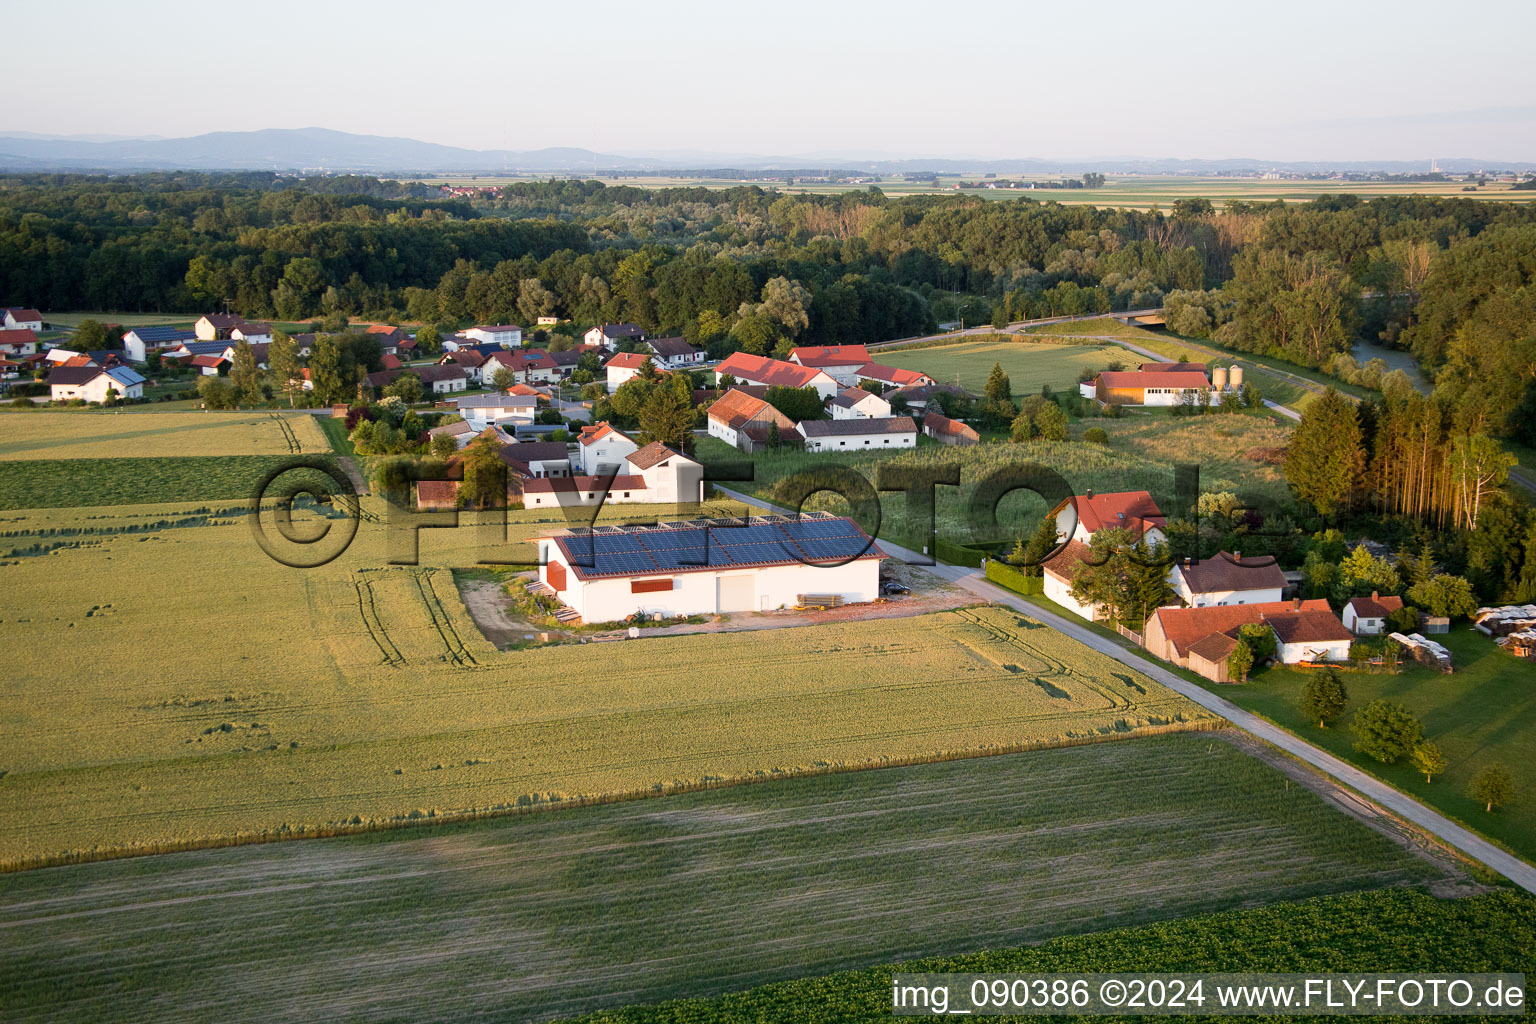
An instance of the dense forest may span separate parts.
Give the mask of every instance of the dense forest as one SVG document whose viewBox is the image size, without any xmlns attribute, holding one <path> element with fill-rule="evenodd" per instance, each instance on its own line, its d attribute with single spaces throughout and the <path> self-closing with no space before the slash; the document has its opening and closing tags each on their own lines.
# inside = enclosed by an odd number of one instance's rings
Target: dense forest
<svg viewBox="0 0 1536 1024">
<path fill-rule="evenodd" d="M 1360 337 L 1409 350 L 1438 385 L 1439 403 L 1458 424 L 1505 437 L 1536 434 L 1536 207 L 1458 198 L 1396 197 L 1364 201 L 1338 195 L 1299 205 L 1179 200 L 1170 210 L 1145 212 L 944 195 L 888 198 L 876 189 L 838 195 L 784 195 L 760 188 L 642 188 L 583 181 L 521 182 L 487 198 L 443 200 L 431 186 L 363 178 L 282 178 L 273 174 L 160 174 L 130 176 L 0 175 L 0 296 L 47 310 L 177 311 L 227 309 L 247 316 L 291 320 L 338 314 L 434 323 L 520 321 L 553 314 L 580 322 L 629 321 L 723 351 L 781 352 L 792 344 L 879 340 L 922 332 L 949 318 L 1005 320 L 1166 304 L 1173 330 L 1350 377 L 1358 369 L 1347 352 Z"/>
</svg>

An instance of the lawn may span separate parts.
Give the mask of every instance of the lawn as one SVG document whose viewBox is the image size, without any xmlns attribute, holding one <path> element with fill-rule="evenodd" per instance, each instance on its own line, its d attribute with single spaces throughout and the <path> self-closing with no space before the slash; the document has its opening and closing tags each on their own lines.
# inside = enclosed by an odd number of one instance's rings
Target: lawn
<svg viewBox="0 0 1536 1024">
<path fill-rule="evenodd" d="M 1507 891 L 1445 901 L 1412 889 L 1388 889 L 1197 916 L 1184 920 L 1062 938 L 1031 946 L 987 951 L 976 955 L 940 957 L 767 985 L 727 996 L 684 1000 L 581 1017 L 582 1024 L 750 1024 L 792 1020 L 805 1024 L 887 1024 L 892 1018 L 892 978 L 919 972 L 1072 975 L 1088 972 L 1156 973 L 1442 973 L 1450 966 L 1459 971 L 1533 971 L 1531 950 L 1536 947 L 1536 896 Z M 1047 1017 L 1008 1017 L 1012 1020 L 1053 1020 Z"/>
<path fill-rule="evenodd" d="M 926 347 L 878 353 L 878 361 L 884 364 L 921 371 L 944 383 L 957 384 L 979 395 L 994 364 L 1000 364 L 1009 375 L 1015 395 L 1034 393 L 1047 384 L 1057 391 L 1075 390 L 1081 370 L 1100 370 L 1117 361 L 1128 370 L 1146 358 L 1114 345 L 1046 345 L 1023 342 L 997 342 L 993 341 Z"/>
<path fill-rule="evenodd" d="M 350 439 L 345 420 L 333 418 L 329 416 L 313 417 L 315 423 L 329 445 L 332 451 L 340 455 L 351 456 L 355 455 L 355 449 Z"/>
<path fill-rule="evenodd" d="M 0 877 L 0 1000 L 13 1016 L 98 1022 L 151 1010 L 157 1019 L 235 1017 L 258 1001 L 266 1017 L 339 1019 L 467 1019 L 534 1020 L 628 1003 L 722 993 L 787 979 L 936 954 L 955 954 L 1258 904 L 1443 879 L 1447 873 L 1218 738 L 1169 736 L 980 759 L 784 781 L 469 824 L 305 843 L 279 843 L 77 866 Z"/>
<path fill-rule="evenodd" d="M 1399 675 L 1346 675 L 1350 703 L 1343 718 L 1325 730 L 1303 719 L 1296 705 L 1306 677 L 1296 670 L 1272 669 L 1256 673 L 1246 685 L 1210 687 L 1236 703 L 1283 726 L 1512 849 L 1527 860 L 1536 861 L 1536 683 L 1536 664 L 1511 657 L 1463 623 L 1438 639 L 1453 651 L 1454 674 L 1446 676 L 1414 663 Z M 1430 784 L 1406 762 L 1388 766 L 1355 751 L 1348 722 L 1358 708 L 1379 697 L 1403 704 L 1424 723 L 1426 737 L 1438 743 L 1451 766 Z M 1477 769 L 1497 760 L 1516 776 L 1516 800 L 1491 814 L 1464 793 Z"/>
<path fill-rule="evenodd" d="M 0 413 L 0 460 L 140 458 L 180 456 L 244 456 L 326 452 L 330 447 L 311 415 L 268 412 L 141 412 L 122 414 L 111 411 Z"/>
<path fill-rule="evenodd" d="M 8 553 L 0 570 L 0 617 L 8 642 L 7 699 L 0 711 L 0 768 L 8 812 L 0 821 L 0 861 L 44 860 L 95 849 L 149 850 L 250 836 L 278 836 L 701 784 L 1019 749 L 1210 723 L 1195 705 L 1071 640 L 1001 609 L 777 630 L 497 651 L 468 619 L 449 570 L 488 556 L 516 563 L 535 560 L 529 537 L 564 524 L 559 514 L 513 512 L 504 542 L 500 526 L 421 531 L 421 566 L 390 566 L 379 500 L 364 498 L 368 519 L 345 554 L 317 570 L 290 569 L 265 557 L 238 506 L 184 526 L 185 506 L 14 512 L 0 518 Z M 295 513 L 297 532 L 314 529 L 306 514 Z"/>
<path fill-rule="evenodd" d="M 1148 489 L 1166 512 L 1178 509 L 1185 499 L 1175 493 L 1175 465 L 1198 465 L 1201 490 L 1229 491 L 1275 502 L 1288 495 L 1279 468 L 1247 457 L 1248 453 L 1285 444 L 1292 427 L 1271 414 L 1220 414 L 1187 418 L 1158 413 L 1086 420 L 1072 425 L 1071 436 L 1079 438 L 1087 427 L 1100 427 L 1110 438 L 1107 446 L 1078 441 L 983 444 L 966 448 L 929 445 L 897 452 L 816 453 L 788 450 L 747 455 L 713 438 L 700 438 L 696 456 L 708 464 L 751 463 L 754 475 L 752 482 L 725 484 L 773 500 L 786 500 L 789 477 L 826 467 L 850 467 L 875 485 L 879 467 L 959 466 L 961 485 L 936 487 L 937 526 L 941 537 L 961 543 L 1027 536 L 1046 509 L 1044 501 L 1022 490 L 1002 499 L 997 507 L 995 527 L 970 512 L 969 504 L 981 480 L 1031 463 L 1056 471 L 1072 493 Z M 904 491 L 882 492 L 879 534 L 899 544 L 919 548 L 926 543 L 923 523 L 910 512 Z M 804 508 L 849 512 L 848 505 L 828 491 L 812 496 Z"/>
</svg>

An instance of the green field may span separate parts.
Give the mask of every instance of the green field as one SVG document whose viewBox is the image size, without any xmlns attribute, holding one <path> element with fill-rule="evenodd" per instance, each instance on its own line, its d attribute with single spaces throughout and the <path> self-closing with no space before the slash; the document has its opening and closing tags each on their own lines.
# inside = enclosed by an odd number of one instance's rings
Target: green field
<svg viewBox="0 0 1536 1024">
<path fill-rule="evenodd" d="M 828 467 L 851 467 L 875 486 L 880 466 L 905 467 L 959 466 L 961 485 L 936 487 L 936 517 L 940 536 L 959 543 L 1028 536 L 1045 510 L 1045 502 L 1024 491 L 1015 492 L 997 504 L 995 528 L 971 515 L 969 505 L 979 483 L 1010 468 L 1033 463 L 1056 471 L 1074 493 L 1147 489 L 1165 511 L 1178 508 L 1173 467 L 1181 463 L 1199 466 L 1199 487 L 1205 491 L 1227 491 L 1277 501 L 1289 496 L 1279 468 L 1247 457 L 1251 451 L 1285 444 L 1292 427 L 1271 414 L 1214 415 L 1184 418 L 1163 414 L 1131 415 L 1116 419 L 1094 418 L 1072 425 L 1071 436 L 1078 439 L 1088 426 L 1103 428 L 1109 437 L 1108 446 L 1074 441 L 983 444 L 963 449 L 932 444 L 897 452 L 873 452 L 866 454 L 813 453 L 791 450 L 746 455 L 714 438 L 700 438 L 696 457 L 713 464 L 752 462 L 754 481 L 726 485 L 770 500 L 787 501 L 785 480 Z M 881 492 L 880 536 L 919 550 L 926 543 L 922 521 L 911 514 L 904 491 Z M 803 507 L 849 513 L 847 504 L 828 491 L 813 495 Z"/>
<path fill-rule="evenodd" d="M 1058 391 L 1076 390 L 1080 370 L 1103 370 L 1112 362 L 1120 362 L 1125 369 L 1132 369 L 1146 358 L 1114 345 L 1050 345 L 1003 342 L 969 342 L 959 344 L 878 352 L 877 358 L 883 364 L 921 371 L 943 383 L 956 384 L 976 394 L 981 393 L 993 365 L 1000 364 L 1010 377 L 1015 395 L 1037 393 L 1045 383 Z"/>
<path fill-rule="evenodd" d="M 48 860 L 93 850 L 138 850 L 337 829 L 707 783 L 1016 749 L 1209 723 L 1211 717 L 1183 698 L 1050 630 L 997 609 L 776 630 L 497 651 L 470 621 L 449 570 L 488 556 L 521 563 L 537 560 L 528 539 L 565 524 L 560 514 L 512 512 L 506 543 L 495 526 L 420 532 L 421 566 L 390 566 L 379 500 L 363 498 L 366 520 L 345 555 L 316 570 L 288 569 L 260 552 L 242 509 L 182 525 L 190 510 L 175 506 L 14 512 L 1 517 L 5 544 L 21 554 L 0 567 L 0 616 L 11 651 L 0 730 L 7 814 L 0 823 L 0 862 Z M 294 514 L 299 532 L 313 530 L 311 517 Z M 669 505 L 644 514 L 677 515 Z"/>
<path fill-rule="evenodd" d="M 159 458 L 95 458 L 0 461 L 0 509 L 85 508 L 109 505 L 142 505 L 172 502 L 199 502 L 249 499 L 266 474 L 293 461 L 290 455 Z"/>
<path fill-rule="evenodd" d="M 433 829 L 162 856 L 0 876 L 0 1001 L 10 1017 L 97 1022 L 151 1010 L 157 1020 L 227 1018 L 259 1002 L 264 1016 L 343 1019 L 420 1017 L 533 1020 L 633 1002 L 734 991 L 779 980 L 939 953 L 959 953 L 1260 903 L 1447 878 L 1447 867 L 1424 860 L 1217 737 L 1172 736 L 922 766 L 793 780 Z"/>
<path fill-rule="evenodd" d="M 0 461 L 38 459 L 92 459 L 185 456 L 245 456 L 325 452 L 330 448 L 313 415 L 269 412 L 203 412 L 191 415 L 181 412 L 144 411 L 127 414 L 110 411 L 50 411 L 46 413 L 0 413 Z"/>
<path fill-rule="evenodd" d="M 1346 675 L 1350 704 L 1343 718 L 1324 731 L 1302 717 L 1296 705 L 1306 676 L 1291 669 L 1274 669 L 1258 672 L 1243 686 L 1219 688 L 1222 696 L 1283 726 L 1499 842 L 1529 860 L 1536 861 L 1536 725 L 1536 664 L 1509 656 L 1463 623 L 1437 639 L 1453 651 L 1454 674 L 1446 676 L 1411 661 L 1399 675 Z M 1387 766 L 1355 751 L 1348 723 L 1355 710 L 1379 696 L 1405 705 L 1424 723 L 1426 736 L 1440 745 L 1451 766 L 1430 784 L 1406 762 Z M 1517 796 L 1513 803 L 1490 814 L 1464 793 L 1477 769 L 1497 760 L 1515 775 Z"/>
<path fill-rule="evenodd" d="M 1508 891 L 1457 899 L 1440 899 L 1412 889 L 1390 889 L 1233 911 L 1179 921 L 1062 938 L 1036 945 L 963 956 L 941 957 L 774 984 L 721 997 L 683 1000 L 581 1017 L 581 1024 L 746 1024 L 792 1020 L 805 1024 L 887 1024 L 891 1019 L 892 975 L 918 972 L 1071 975 L 1083 973 L 1298 972 L 1443 972 L 1449 963 L 1464 971 L 1520 971 L 1529 975 L 1536 967 L 1531 951 L 1536 947 L 1536 896 Z M 1009 1021 L 1062 1019 L 1061 1017 L 1003 1017 Z M 1442 1017 L 1419 1019 L 1466 1020 L 1475 1018 Z M 1218 1018 L 1172 1017 L 1177 1020 Z"/>
</svg>

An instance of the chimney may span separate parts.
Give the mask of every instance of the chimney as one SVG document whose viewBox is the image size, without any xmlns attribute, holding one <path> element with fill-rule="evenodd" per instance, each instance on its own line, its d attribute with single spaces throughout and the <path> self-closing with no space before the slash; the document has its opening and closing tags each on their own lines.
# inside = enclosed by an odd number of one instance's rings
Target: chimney
<svg viewBox="0 0 1536 1024">
<path fill-rule="evenodd" d="M 1188 568 L 1191 566 L 1192 561 L 1191 557 L 1186 556 L 1184 560 L 1185 567 Z"/>
<path fill-rule="evenodd" d="M 1233 559 L 1234 563 L 1240 566 L 1241 564 L 1241 555 L 1240 551 L 1233 551 Z"/>
<path fill-rule="evenodd" d="M 1379 597 L 1379 591 L 1373 590 L 1370 596 L 1373 601 L 1377 600 Z"/>
<path fill-rule="evenodd" d="M 1084 497 L 1090 499 L 1093 497 L 1093 488 L 1088 488 L 1085 493 Z"/>
</svg>

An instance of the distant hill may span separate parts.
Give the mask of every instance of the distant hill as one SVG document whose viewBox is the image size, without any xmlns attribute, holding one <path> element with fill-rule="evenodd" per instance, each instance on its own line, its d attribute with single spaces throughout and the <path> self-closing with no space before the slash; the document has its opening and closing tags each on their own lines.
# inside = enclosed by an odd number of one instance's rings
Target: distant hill
<svg viewBox="0 0 1536 1024">
<path fill-rule="evenodd" d="M 604 154 L 578 148 L 549 148 L 523 151 L 466 149 L 403 138 L 361 135 L 319 128 L 210 133 L 182 139 L 45 136 L 27 132 L 0 133 L 0 169 L 18 171 L 59 170 L 127 171 L 176 169 L 358 172 L 390 176 L 448 172 L 493 173 L 512 171 L 591 175 L 596 172 L 652 173 L 729 167 L 752 173 L 817 167 L 878 174 L 929 171 L 956 173 L 1173 173 L 1211 174 L 1271 170 L 1305 173 L 1341 171 L 1421 172 L 1428 162 L 1277 162 L 1254 159 L 1158 159 L 1122 157 L 1072 159 L 1026 158 L 995 160 L 948 158 L 858 159 L 823 153 L 807 156 L 757 156 L 688 150 L 631 155 Z M 1536 164 L 1441 158 L 1438 167 L 1447 172 L 1536 169 Z"/>
</svg>

